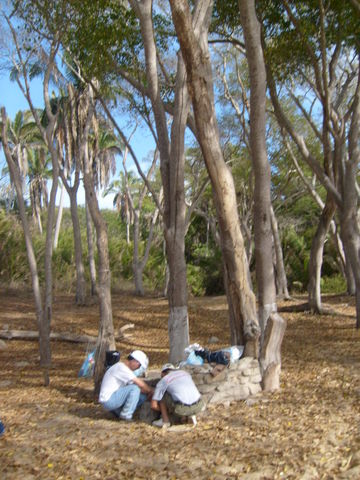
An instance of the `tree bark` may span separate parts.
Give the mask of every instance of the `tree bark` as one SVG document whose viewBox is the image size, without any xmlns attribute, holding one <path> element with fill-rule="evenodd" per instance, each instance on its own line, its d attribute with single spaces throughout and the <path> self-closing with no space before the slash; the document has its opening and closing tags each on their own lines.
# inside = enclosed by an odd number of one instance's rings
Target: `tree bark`
<svg viewBox="0 0 360 480">
<path fill-rule="evenodd" d="M 53 340 L 68 342 L 73 343 L 90 343 L 95 344 L 98 338 L 90 335 L 82 334 L 63 333 L 51 332 L 50 335 L 50 339 Z M 30 340 L 39 339 L 39 332 L 34 331 L 20 330 L 0 330 L 0 338 L 8 340 Z M 126 333 L 126 330 L 134 328 L 134 324 L 127 324 L 120 328 L 118 333 L 115 338 L 118 341 L 122 341 L 131 337 L 131 334 Z"/>
<path fill-rule="evenodd" d="M 276 217 L 272 206 L 270 207 L 271 225 L 274 244 L 275 256 L 275 263 L 276 267 L 275 271 L 277 291 L 277 295 L 281 298 L 288 300 L 290 299 L 287 284 L 287 280 L 284 263 L 283 254 L 280 237 L 278 229 L 278 225 Z"/>
<path fill-rule="evenodd" d="M 31 274 L 33 294 L 35 303 L 37 323 L 39 331 L 39 341 L 40 363 L 45 365 L 51 357 L 50 342 L 47 341 L 46 330 L 44 327 L 44 318 L 42 298 L 39 279 L 37 263 L 32 242 L 26 211 L 23 194 L 21 176 L 17 166 L 12 157 L 8 143 L 6 127 L 7 123 L 7 117 L 5 108 L 1 108 L 2 124 L 2 131 L 1 135 L 3 147 L 12 182 L 15 186 L 19 211 L 23 229 L 27 255 L 30 270 Z"/>
<path fill-rule="evenodd" d="M 88 257 L 90 273 L 91 289 L 91 296 L 93 297 L 97 294 L 96 275 L 96 268 L 94 250 L 93 232 L 91 215 L 89 209 L 87 201 L 85 201 L 86 221 L 87 240 L 88 250 Z"/>
<path fill-rule="evenodd" d="M 100 313 L 100 321 L 95 360 L 94 385 L 94 392 L 96 398 L 98 395 L 105 367 L 105 358 L 106 350 L 115 350 L 115 342 L 112 312 L 111 293 L 111 279 L 108 246 L 107 225 L 101 214 L 95 190 L 94 182 L 88 148 L 88 138 L 90 126 L 95 114 L 95 107 L 93 99 L 91 87 L 88 87 L 87 98 L 83 100 L 86 104 L 86 122 L 80 130 L 81 134 L 80 150 L 83 167 L 83 179 L 87 202 L 89 209 L 96 231 L 97 239 L 98 261 L 98 290 Z"/>
<path fill-rule="evenodd" d="M 358 167 L 360 163 L 360 147 L 359 143 L 360 131 L 360 71 L 359 69 L 357 85 L 351 110 L 351 118 L 350 127 L 348 135 L 348 145 L 349 159 L 345 165 L 345 173 L 343 181 L 343 204 L 340 210 L 340 221 L 343 234 L 343 238 L 347 261 L 349 260 L 351 265 L 355 281 L 356 289 L 356 328 L 360 329 L 360 233 L 358 211 L 358 202 L 357 181 Z"/>
<path fill-rule="evenodd" d="M 185 205 L 184 182 L 184 136 L 186 123 L 190 107 L 190 103 L 186 87 L 185 70 L 181 57 L 178 58 L 175 92 L 173 121 L 171 129 L 171 143 L 169 137 L 165 109 L 161 98 L 158 72 L 157 67 L 157 55 L 152 22 L 152 0 L 141 1 L 131 0 L 130 3 L 139 18 L 145 51 L 146 67 L 146 74 L 149 87 L 149 94 L 153 109 L 158 139 L 158 145 L 160 156 L 160 168 L 163 186 L 164 202 L 163 220 L 167 259 L 169 270 L 169 282 L 167 292 L 167 296 L 169 303 L 169 313 L 168 326 L 170 350 L 169 359 L 172 363 L 176 363 L 184 359 L 184 349 L 189 345 L 189 333 L 187 299 L 187 286 L 185 253 Z"/>
<path fill-rule="evenodd" d="M 262 372 L 264 389 L 269 390 L 277 389 L 280 385 L 281 355 L 281 346 L 286 324 L 282 318 L 277 314 L 275 278 L 272 257 L 272 244 L 273 238 L 271 220 L 271 199 L 270 195 L 271 181 L 270 167 L 267 156 L 266 139 L 266 72 L 261 39 L 261 27 L 256 15 L 255 0 L 238 0 L 241 21 L 244 32 L 246 55 L 249 68 L 250 84 L 250 150 L 255 179 L 254 198 L 254 217 L 255 255 L 259 310 L 259 318 L 262 339 L 260 361 Z M 271 325 L 267 328 L 268 321 L 271 315 Z"/>
<path fill-rule="evenodd" d="M 223 256 L 226 267 L 228 293 L 231 297 L 235 320 L 243 337 L 236 340 L 245 345 L 245 355 L 252 356 L 258 356 L 258 343 L 260 331 L 256 310 L 255 297 L 250 287 L 248 279 L 248 265 L 237 211 L 236 194 L 232 175 L 224 160 L 220 143 L 214 104 L 212 74 L 207 42 L 207 28 L 211 15 L 212 1 L 199 2 L 207 21 L 200 33 L 196 34 L 192 26 L 191 17 L 188 2 L 184 0 L 170 0 L 173 20 L 186 68 L 188 85 L 192 101 L 198 138 L 209 175 L 213 188 L 214 202 L 217 211 Z"/>
<path fill-rule="evenodd" d="M 60 232 L 62 218 L 63 212 L 63 208 L 64 198 L 65 188 L 64 183 L 62 183 L 60 197 L 59 203 L 58 212 L 56 220 L 54 236 L 54 242 L 53 246 L 54 250 L 56 250 L 58 245 L 58 241 Z"/>
<path fill-rule="evenodd" d="M 324 243 L 333 217 L 335 212 L 335 205 L 330 196 L 328 195 L 325 205 L 320 217 L 318 227 L 313 239 L 310 253 L 309 268 L 308 300 L 308 301 L 311 312 L 320 314 L 322 313 L 321 294 L 320 279 L 321 281 L 321 270 L 323 259 L 323 253 Z"/>
<path fill-rule="evenodd" d="M 76 291 L 75 298 L 76 304 L 80 306 L 85 305 L 86 299 L 86 290 L 85 273 L 83 261 L 83 254 L 80 225 L 78 213 L 77 196 L 77 189 L 73 190 L 71 187 L 68 192 L 70 199 L 70 208 L 73 227 L 74 246 L 75 254 L 76 278 Z"/>
</svg>

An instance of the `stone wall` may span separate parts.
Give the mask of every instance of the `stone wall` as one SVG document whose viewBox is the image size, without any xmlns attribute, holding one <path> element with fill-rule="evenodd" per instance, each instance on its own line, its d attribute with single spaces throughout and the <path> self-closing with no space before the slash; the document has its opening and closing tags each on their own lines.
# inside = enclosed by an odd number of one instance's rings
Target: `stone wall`
<svg viewBox="0 0 360 480">
<path fill-rule="evenodd" d="M 201 366 L 187 366 L 182 368 L 190 373 L 202 396 L 208 405 L 221 403 L 227 405 L 231 402 L 236 401 L 243 400 L 261 391 L 261 375 L 258 360 L 250 357 L 245 357 L 227 367 L 222 365 L 206 364 L 206 363 Z"/>
<path fill-rule="evenodd" d="M 201 366 L 192 366 L 188 365 L 182 368 L 190 373 L 201 394 L 203 399 L 208 406 L 219 404 L 228 405 L 232 402 L 243 400 L 261 391 L 261 375 L 258 361 L 250 357 L 245 357 L 227 367 L 223 365 L 205 363 Z M 140 420 L 150 424 L 154 420 L 158 418 L 160 414 L 150 409 L 150 402 L 146 401 L 135 414 Z M 156 383 L 160 380 L 160 371 L 149 371 L 145 382 L 155 387 Z M 177 420 L 171 417 L 172 422 Z"/>
</svg>

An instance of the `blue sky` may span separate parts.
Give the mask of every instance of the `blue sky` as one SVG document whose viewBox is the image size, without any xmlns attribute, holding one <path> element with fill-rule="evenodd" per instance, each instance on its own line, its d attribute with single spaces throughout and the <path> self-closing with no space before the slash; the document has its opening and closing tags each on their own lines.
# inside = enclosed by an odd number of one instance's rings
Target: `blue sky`
<svg viewBox="0 0 360 480">
<path fill-rule="evenodd" d="M 5 107 L 9 118 L 13 119 L 18 111 L 28 109 L 28 105 L 19 87 L 16 82 L 10 82 L 8 73 L 0 72 L 0 105 Z M 140 162 L 147 157 L 149 151 L 154 150 L 154 143 L 149 133 L 139 128 L 132 140 L 131 144 Z M 37 107 L 43 107 L 42 83 L 40 78 L 32 82 L 31 87 L 31 93 L 34 105 Z M 113 208 L 113 195 L 109 195 L 104 198 L 100 194 L 99 198 L 100 208 Z M 79 205 L 84 205 L 85 195 L 82 187 L 79 189 L 78 200 Z M 2 150 L 0 150 L 0 173 L 6 162 Z M 117 170 L 114 179 L 117 178 L 122 167 L 122 160 L 119 158 Z M 127 165 L 127 170 L 135 170 L 130 163 L 130 156 L 128 156 L 129 165 Z M 66 193 L 64 205 L 69 207 L 69 200 Z M 57 204 L 60 195 L 60 191 L 58 191 L 58 195 Z"/>
</svg>

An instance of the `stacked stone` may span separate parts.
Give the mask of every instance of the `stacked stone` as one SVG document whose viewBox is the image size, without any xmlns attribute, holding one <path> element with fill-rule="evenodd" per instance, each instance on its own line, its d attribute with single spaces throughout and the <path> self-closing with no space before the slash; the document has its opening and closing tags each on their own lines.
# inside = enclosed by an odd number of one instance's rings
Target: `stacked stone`
<svg viewBox="0 0 360 480">
<path fill-rule="evenodd" d="M 228 367 L 212 364 L 204 364 L 200 366 L 189 366 L 181 367 L 190 373 L 204 400 L 208 405 L 221 403 L 227 405 L 231 402 L 247 399 L 249 396 L 257 394 L 262 390 L 261 385 L 261 375 L 258 360 L 250 357 L 245 357 L 233 363 Z"/>
<path fill-rule="evenodd" d="M 222 404 L 226 406 L 235 401 L 245 400 L 249 397 L 258 393 L 262 390 L 261 385 L 261 375 L 258 361 L 250 357 L 245 357 L 227 367 L 223 365 L 206 363 L 200 366 L 193 366 L 187 365 L 181 368 L 188 371 L 191 375 L 201 394 L 203 399 L 208 406 Z M 142 421 L 151 424 L 154 419 L 158 418 L 159 414 L 150 408 L 150 402 L 146 401 L 139 410 L 135 411 L 137 417 Z M 149 372 L 145 382 L 154 387 L 160 379 L 160 370 L 154 370 Z"/>
</svg>

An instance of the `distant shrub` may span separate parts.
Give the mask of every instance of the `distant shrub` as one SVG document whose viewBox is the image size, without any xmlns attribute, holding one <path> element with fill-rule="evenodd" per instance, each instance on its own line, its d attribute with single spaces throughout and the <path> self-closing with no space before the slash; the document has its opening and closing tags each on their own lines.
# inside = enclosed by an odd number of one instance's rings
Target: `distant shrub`
<svg viewBox="0 0 360 480">
<path fill-rule="evenodd" d="M 188 287 L 192 295 L 197 296 L 203 296 L 205 293 L 205 273 L 199 266 L 188 264 L 187 267 L 187 279 Z"/>
<path fill-rule="evenodd" d="M 340 274 L 334 274 L 336 275 L 329 276 L 325 276 L 321 278 L 321 289 L 322 293 L 327 293 L 338 294 L 346 292 L 347 288 L 347 286 L 345 278 Z"/>
</svg>

